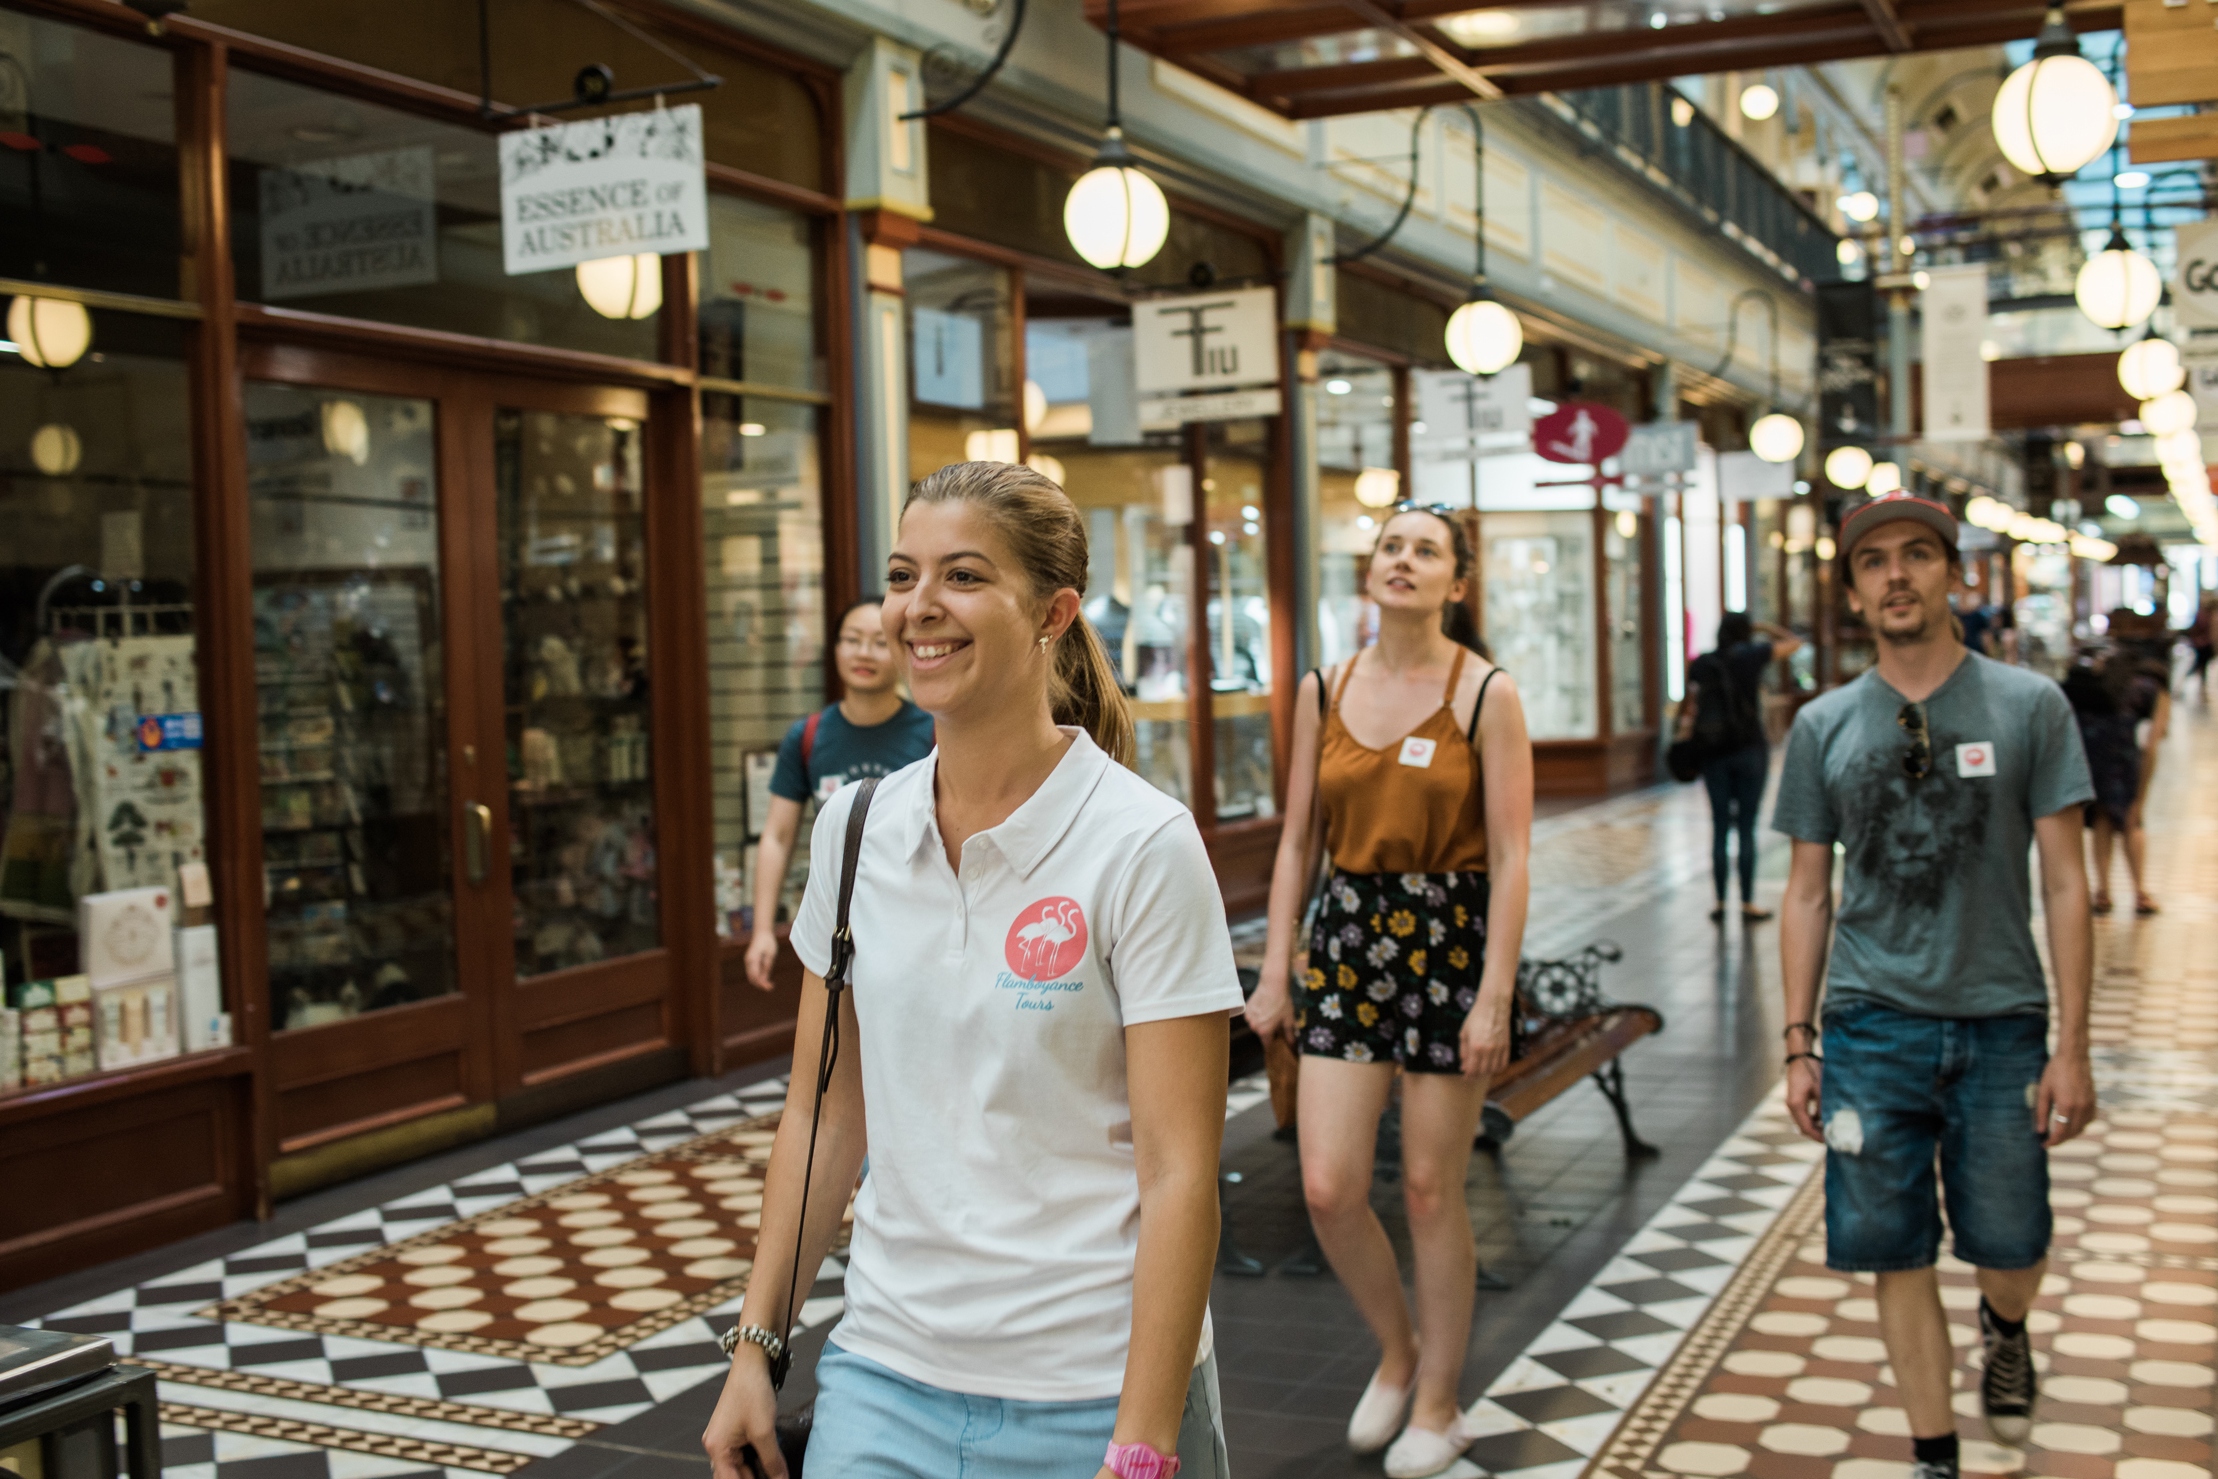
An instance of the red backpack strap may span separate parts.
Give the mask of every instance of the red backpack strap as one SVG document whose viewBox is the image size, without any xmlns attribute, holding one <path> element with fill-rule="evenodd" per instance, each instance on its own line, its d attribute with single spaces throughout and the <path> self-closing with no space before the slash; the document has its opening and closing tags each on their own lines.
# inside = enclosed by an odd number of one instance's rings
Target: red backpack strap
<svg viewBox="0 0 2218 1479">
<path fill-rule="evenodd" d="M 815 711 L 808 715 L 805 721 L 802 736 L 801 753 L 804 769 L 810 764 L 822 711 Z"/>
</svg>

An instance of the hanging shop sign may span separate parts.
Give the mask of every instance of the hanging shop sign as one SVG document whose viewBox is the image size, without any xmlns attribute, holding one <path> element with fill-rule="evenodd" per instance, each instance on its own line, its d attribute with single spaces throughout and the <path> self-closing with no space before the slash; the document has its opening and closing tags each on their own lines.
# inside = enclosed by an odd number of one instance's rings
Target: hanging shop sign
<svg viewBox="0 0 2218 1479">
<path fill-rule="evenodd" d="M 912 393 L 919 402 L 962 409 L 979 409 L 984 407 L 984 324 L 978 317 L 919 306 L 912 311 Z"/>
<path fill-rule="evenodd" d="M 684 106 L 514 131 L 499 139 L 504 267 L 511 276 L 618 256 L 706 250 L 709 245 L 700 107 Z"/>
<path fill-rule="evenodd" d="M 1627 444 L 1630 428 L 1622 415 L 1609 407 L 1595 403 L 1567 401 L 1533 424 L 1534 450 L 1547 461 L 1594 466 L 1615 455 Z"/>
<path fill-rule="evenodd" d="M 1872 437 L 1879 431 L 1876 392 L 1877 376 L 1876 301 L 1870 282 L 1821 283 L 1817 289 L 1819 352 L 1820 439 L 1824 444 L 1855 443 Z"/>
<path fill-rule="evenodd" d="M 1478 455 L 1482 446 L 1498 449 L 1523 444 L 1530 436 L 1531 365 L 1517 362 L 1492 377 L 1479 377 L 1456 370 L 1415 371 L 1417 417 L 1411 428 L 1411 455 L 1417 462 L 1459 462 Z"/>
<path fill-rule="evenodd" d="M 2181 356 L 2185 377 L 2181 387 L 2192 396 L 2198 409 L 2197 430 L 2206 433 L 2218 432 L 2218 348 L 2186 353 Z"/>
<path fill-rule="evenodd" d="M 1696 423 L 1689 421 L 1667 421 L 1631 427 L 1625 446 L 1618 454 L 1621 472 L 1628 477 L 1652 478 L 1693 472 L 1697 464 L 1698 429 Z"/>
<path fill-rule="evenodd" d="M 364 291 L 432 282 L 438 280 L 434 150 L 424 145 L 259 170 L 261 295 L 267 301 L 339 292 Z"/>
<path fill-rule="evenodd" d="M 2186 328 L 2218 329 L 2218 217 L 2177 225 L 2175 234 L 2178 274 L 2172 283 L 2173 305 L 2178 324 Z"/>
<path fill-rule="evenodd" d="M 1149 426 L 1179 421 L 1216 421 L 1252 415 L 1278 415 L 1278 294 L 1269 288 L 1234 288 L 1227 293 L 1194 293 L 1188 297 L 1156 297 L 1131 307 L 1131 366 L 1140 397 L 1140 425 Z M 1220 410 L 1217 415 L 1183 415 L 1191 409 L 1148 404 L 1205 390 L 1237 390 L 1243 386 L 1271 386 L 1271 410 Z"/>
<path fill-rule="evenodd" d="M 1989 436 L 1989 374 L 1982 350 L 1987 328 L 1987 278 L 1984 263 L 1933 267 L 1922 295 L 1922 407 L 1924 439 L 1932 441 L 1980 441 Z"/>
<path fill-rule="evenodd" d="M 1721 502 L 1730 504 L 1792 498 L 1795 472 L 1794 464 L 1770 462 L 1750 450 L 1721 453 L 1717 460 L 1718 491 Z"/>
</svg>

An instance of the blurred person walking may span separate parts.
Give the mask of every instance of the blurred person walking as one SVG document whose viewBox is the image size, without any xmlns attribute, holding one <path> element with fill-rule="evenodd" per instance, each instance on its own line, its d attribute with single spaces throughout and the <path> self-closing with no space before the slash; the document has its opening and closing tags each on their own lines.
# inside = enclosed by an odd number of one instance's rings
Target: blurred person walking
<svg viewBox="0 0 2218 1479">
<path fill-rule="evenodd" d="M 1098 1479 L 1223 1479 L 1227 1463 L 1206 1305 L 1218 1235 L 1217 1171 L 1225 1108 L 1229 1018 L 1242 999 L 1215 875 L 1190 811 L 1129 770 L 1134 730 L 1115 668 L 1079 610 L 1088 570 L 1086 523 L 1060 488 L 1026 467 L 978 462 L 947 466 L 911 489 L 890 558 L 883 621 L 916 700 L 938 723 L 937 751 L 875 786 L 841 788 L 820 811 L 793 945 L 807 970 L 794 1062 L 818 1060 L 844 842 L 859 794 L 871 799 L 859 837 L 852 910 L 852 987 L 839 1001 L 840 1051 L 820 1107 L 809 1074 L 796 1074 L 769 1165 L 750 1287 L 726 1346 L 734 1361 L 703 1439 L 715 1479 L 745 1479 L 748 1449 L 771 1479 L 781 1479 L 772 1370 L 793 1334 L 789 1289 L 809 1290 L 835 1238 L 867 1148 L 870 1170 L 855 1198 L 843 1314 L 819 1360 L 810 1470 L 837 1479 L 1020 1479 L 1094 1473 Z"/>
<path fill-rule="evenodd" d="M 772 797 L 759 842 L 753 892 L 753 926 L 744 959 L 747 977 L 759 990 L 770 990 L 778 946 L 776 927 L 779 905 L 804 806 L 812 799 L 822 803 L 845 784 L 873 776 L 886 777 L 930 753 L 933 742 L 932 717 L 899 693 L 900 676 L 882 626 L 881 597 L 867 597 L 853 603 L 840 617 L 833 656 L 844 694 L 838 703 L 792 724 L 781 742 L 769 788 Z"/>
<path fill-rule="evenodd" d="M 1801 709 L 1788 742 L 1773 826 L 1794 840 L 1782 921 L 1786 1104 L 1800 1132 L 1826 1146 L 1825 1208 L 1828 1267 L 1875 1274 L 1879 1325 L 1912 1437 L 1912 1479 L 1958 1479 L 1960 1458 L 1952 1398 L 1954 1352 L 1935 1272 L 1945 1203 L 1955 1256 L 1975 1266 L 1980 1293 L 1978 1401 L 1995 1442 L 2015 1446 L 2031 1431 L 2039 1384 L 2026 1321 L 2046 1268 L 2052 1227 L 2046 1152 L 2083 1132 L 2096 1113 L 2087 1035 L 2092 956 L 2079 810 L 2093 793 L 2068 702 L 2049 679 L 1967 652 L 1954 632 L 1947 595 L 1961 574 L 1956 522 L 1943 504 L 1897 492 L 1851 509 L 1837 536 L 1849 603 L 1876 637 L 1877 665 Z M 2028 854 L 2037 847 L 2055 983 L 2057 1044 L 2048 1048 L 2050 991 L 2032 935 Z M 1837 924 L 1831 883 L 1836 844 L 1845 857 Z"/>
<path fill-rule="evenodd" d="M 1520 698 L 1511 678 L 1443 630 L 1464 599 L 1473 559 L 1462 528 L 1448 511 L 1404 505 L 1381 528 L 1365 582 L 1379 619 L 1378 641 L 1332 671 L 1307 674 L 1297 694 L 1286 816 L 1273 874 L 1264 965 L 1247 1017 L 1261 1038 L 1291 1037 L 1301 1053 L 1298 1129 L 1305 1198 L 1320 1247 L 1382 1348 L 1382 1359 L 1348 1422 L 1347 1443 L 1360 1454 L 1386 1449 L 1385 1473 L 1407 1479 L 1447 1470 L 1478 1435 L 1465 1427 L 1459 1398 L 1475 1291 L 1476 1255 L 1465 1190 L 1466 1169 L 1488 1082 L 1509 1061 L 1511 1009 L 1526 911 L 1533 788 L 1531 754 Z M 1390 1241 L 1370 1202 L 1378 1126 L 1400 1071 L 1402 1179 L 1415 1260 L 1415 1318 Z M 1297 933 L 1321 844 L 1332 862 L 1298 987 L 1291 989 Z"/>
<path fill-rule="evenodd" d="M 2218 597 L 2206 595 L 2201 599 L 2195 616 L 2182 634 L 2191 649 L 2192 663 L 2187 676 L 2193 678 L 2197 685 L 2199 702 L 2208 703 L 2208 673 L 2214 653 L 2218 651 Z"/>
<path fill-rule="evenodd" d="M 2146 846 L 2144 806 L 2170 716 L 2171 698 L 2151 665 L 2126 648 L 2113 646 L 2107 653 L 2069 669 L 2063 685 L 2077 720 L 2096 796 L 2083 813 L 2092 834 L 2093 878 L 2092 913 L 2107 914 L 2114 908 L 2108 885 L 2114 852 L 2121 839 L 2139 916 L 2159 913 L 2159 905 L 2144 889 Z"/>
<path fill-rule="evenodd" d="M 1714 922 L 1725 918 L 1731 862 L 1729 838 L 1738 837 L 1738 876 L 1742 918 L 1752 924 L 1773 917 L 1753 901 L 1757 857 L 1756 829 L 1768 773 L 1770 749 L 1762 712 L 1762 675 L 1771 662 L 1789 657 L 1803 645 L 1801 639 L 1783 628 L 1752 622 L 1745 612 L 1727 612 L 1719 622 L 1716 649 L 1697 658 L 1687 671 L 1688 693 L 1679 715 L 1679 738 L 1695 738 L 1708 756 L 1701 769 L 1713 820 L 1712 862 L 1715 905 L 1710 916 Z"/>
</svg>

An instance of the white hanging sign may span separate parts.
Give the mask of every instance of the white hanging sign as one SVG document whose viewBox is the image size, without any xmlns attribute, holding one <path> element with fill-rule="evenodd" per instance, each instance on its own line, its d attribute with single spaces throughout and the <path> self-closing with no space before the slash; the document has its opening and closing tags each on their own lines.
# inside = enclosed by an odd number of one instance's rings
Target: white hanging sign
<svg viewBox="0 0 2218 1479">
<path fill-rule="evenodd" d="M 1979 441 L 1990 436 L 1988 368 L 1981 351 L 1987 328 L 1987 281 L 1985 264 L 1967 264 L 1930 268 L 1928 285 L 1921 295 L 1922 337 L 1923 438 L 1936 441 Z"/>
<path fill-rule="evenodd" d="M 1143 430 L 1165 430 L 1190 422 L 1231 420 L 1275 416 L 1281 412 L 1280 390 L 1273 386 L 1189 396 L 1147 397 L 1138 402 L 1138 423 Z"/>
<path fill-rule="evenodd" d="M 1140 301 L 1133 306 L 1135 380 L 1141 397 L 1276 383 L 1280 376 L 1275 291 L 1262 287 Z"/>
<path fill-rule="evenodd" d="M 273 301 L 339 292 L 363 291 L 432 282 L 438 279 L 434 151 L 427 145 L 261 169 L 258 173 L 262 298 Z"/>
<path fill-rule="evenodd" d="M 2181 356 L 2186 378 L 2181 386 L 2195 400 L 2198 411 L 2197 430 L 2206 433 L 2218 432 L 2218 349 L 2186 353 Z"/>
<path fill-rule="evenodd" d="M 919 306 L 911 312 L 913 398 L 924 403 L 966 409 L 984 408 L 984 323 L 974 316 Z"/>
<path fill-rule="evenodd" d="M 2218 217 L 2179 224 L 2175 229 L 2178 274 L 2172 283 L 2173 305 L 2177 323 L 2184 328 L 2218 329 Z"/>
<path fill-rule="evenodd" d="M 1692 473 L 1697 465 L 1697 424 L 1690 421 L 1669 421 L 1635 425 L 1630 430 L 1627 442 L 1618 455 L 1620 471 L 1628 477 L 1654 478 L 1676 473 Z"/>
<path fill-rule="evenodd" d="M 1521 445 L 1530 437 L 1531 365 L 1516 362 L 1492 377 L 1477 377 L 1457 370 L 1419 371 L 1415 373 L 1417 413 L 1411 432 L 1412 458 L 1420 462 L 1452 462 L 1468 460 L 1484 447 L 1498 449 Z"/>
<path fill-rule="evenodd" d="M 548 270 L 592 260 L 645 253 L 665 254 L 704 250 L 709 246 L 700 107 L 684 106 L 514 131 L 499 138 L 504 268 L 511 275 Z"/>
</svg>

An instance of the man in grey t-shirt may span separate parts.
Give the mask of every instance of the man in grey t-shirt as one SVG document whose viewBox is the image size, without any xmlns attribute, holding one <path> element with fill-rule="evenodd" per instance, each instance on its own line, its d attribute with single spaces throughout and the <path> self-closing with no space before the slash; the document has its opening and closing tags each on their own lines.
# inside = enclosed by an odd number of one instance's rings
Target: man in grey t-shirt
<svg viewBox="0 0 2218 1479">
<path fill-rule="evenodd" d="M 1875 1274 L 1880 1325 L 1912 1429 L 1915 1479 L 1957 1479 L 1958 1451 L 1950 1402 L 1953 1355 L 1935 1272 L 1944 1200 L 1956 1255 L 1979 1270 L 1983 1406 L 1992 1436 L 2013 1445 L 2028 1434 L 2038 1389 L 2024 1320 L 2044 1275 L 2050 1231 L 2046 1150 L 2079 1134 L 2095 1113 L 2087 1040 L 2091 931 L 2078 808 L 2094 795 L 2071 708 L 2054 682 L 1969 652 L 1956 636 L 1947 597 L 1961 578 L 1956 522 L 1943 504 L 1901 492 L 1866 501 L 1843 518 L 1838 544 L 1850 602 L 1877 640 L 1876 668 L 1803 708 L 1790 737 L 1772 823 L 1795 840 L 1781 929 L 1787 1014 L 1786 1102 L 1801 1132 L 1826 1144 L 1827 1264 Z M 2056 979 L 2058 1051 L 2047 1053 L 2048 990 L 2032 936 L 2028 851 L 2041 852 L 2044 909 Z M 1834 848 L 1845 854 L 1839 919 L 1831 921 Z M 1823 1058 L 1815 1013 L 1824 978 Z M 1827 924 L 1836 923 L 1827 970 Z"/>
</svg>

